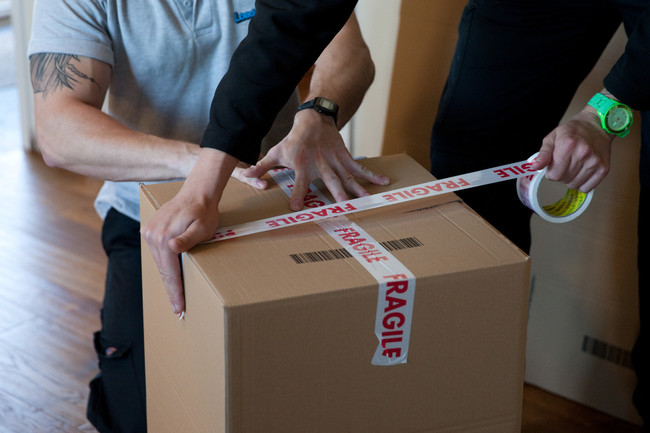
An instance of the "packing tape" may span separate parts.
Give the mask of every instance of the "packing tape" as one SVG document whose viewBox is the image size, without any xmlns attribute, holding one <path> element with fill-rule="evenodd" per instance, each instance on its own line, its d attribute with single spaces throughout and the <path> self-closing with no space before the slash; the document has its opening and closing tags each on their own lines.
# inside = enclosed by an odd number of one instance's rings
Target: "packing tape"
<svg viewBox="0 0 650 433">
<path fill-rule="evenodd" d="M 576 218 L 584 212 L 588 206 L 593 196 L 593 190 L 588 193 L 584 193 L 578 190 L 572 189 L 567 189 L 565 195 L 556 202 L 548 205 L 540 205 L 539 200 L 539 194 L 540 184 L 545 180 L 546 168 L 532 175 L 524 177 L 518 178 L 516 183 L 517 191 L 520 201 L 543 219 L 550 222 L 561 223 L 567 222 Z M 531 162 L 539 155 L 536 153 L 527 160 Z"/>
<path fill-rule="evenodd" d="M 530 208 L 547 221 L 556 222 L 566 222 L 578 216 L 587 208 L 593 193 L 585 194 L 578 191 L 569 189 L 565 197 L 554 204 L 546 206 L 540 206 L 537 196 L 539 187 L 546 170 L 537 171 L 532 168 L 532 163 L 537 153 L 527 160 L 424 183 L 336 203 L 313 203 L 312 207 L 305 205 L 305 209 L 279 216 L 236 225 L 219 229 L 206 243 L 219 241 L 306 223 L 343 215 L 387 206 L 442 194 L 514 179 L 526 179 L 517 184 L 519 198 Z"/>
<path fill-rule="evenodd" d="M 378 298 L 375 319 L 375 334 L 379 343 L 370 363 L 377 366 L 390 366 L 406 363 L 409 349 L 416 279 L 413 273 L 384 247 L 357 224 L 343 215 L 315 222 L 329 235 L 340 244 L 378 282 Z M 273 179 L 287 195 L 291 196 L 293 186 L 295 182 L 292 170 L 278 169 L 270 172 Z M 310 201 L 322 205 L 330 203 L 327 197 L 313 184 L 309 188 Z"/>
</svg>

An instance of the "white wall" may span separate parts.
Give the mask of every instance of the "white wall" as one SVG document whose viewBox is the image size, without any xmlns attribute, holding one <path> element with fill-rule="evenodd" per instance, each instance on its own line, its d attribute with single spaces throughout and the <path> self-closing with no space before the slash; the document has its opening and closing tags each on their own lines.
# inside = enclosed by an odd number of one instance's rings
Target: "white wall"
<svg viewBox="0 0 650 433">
<path fill-rule="evenodd" d="M 351 138 L 350 143 L 351 153 L 355 156 L 364 156 L 371 157 L 380 155 L 383 141 L 389 95 L 391 84 L 400 17 L 401 0 L 359 0 L 356 10 L 363 36 L 370 49 L 376 68 L 376 74 L 374 82 L 368 91 L 360 108 L 351 122 Z"/>
<path fill-rule="evenodd" d="M 28 62 L 26 58 L 27 47 L 31 30 L 31 26 L 33 6 L 33 0 L 14 0 L 12 3 L 12 24 L 14 31 L 14 36 L 16 47 L 16 68 L 17 84 L 19 93 L 21 122 L 23 142 L 23 147 L 28 150 L 32 149 L 35 145 L 34 121 L 33 108 L 33 95 L 30 82 Z"/>
</svg>

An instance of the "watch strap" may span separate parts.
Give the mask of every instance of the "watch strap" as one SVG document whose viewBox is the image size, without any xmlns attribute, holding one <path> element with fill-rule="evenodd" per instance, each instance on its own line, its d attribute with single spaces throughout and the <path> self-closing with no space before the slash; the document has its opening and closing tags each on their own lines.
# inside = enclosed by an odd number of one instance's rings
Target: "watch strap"
<svg viewBox="0 0 650 433">
<path fill-rule="evenodd" d="M 317 97 L 300 105 L 296 110 L 299 111 L 306 109 L 314 109 L 320 113 L 332 117 L 336 123 L 337 122 L 338 112 L 339 108 L 337 104 L 331 100 L 323 97 Z"/>
<path fill-rule="evenodd" d="M 597 93 L 589 100 L 588 105 L 592 106 L 596 110 L 601 121 L 601 127 L 607 132 L 624 138 L 629 132 L 632 121 L 632 111 L 628 105 L 610 98 L 600 92 Z M 609 111 L 615 107 L 621 107 L 630 113 L 630 121 L 625 129 L 618 131 L 614 131 L 610 130 L 607 124 L 607 116 Z"/>
</svg>

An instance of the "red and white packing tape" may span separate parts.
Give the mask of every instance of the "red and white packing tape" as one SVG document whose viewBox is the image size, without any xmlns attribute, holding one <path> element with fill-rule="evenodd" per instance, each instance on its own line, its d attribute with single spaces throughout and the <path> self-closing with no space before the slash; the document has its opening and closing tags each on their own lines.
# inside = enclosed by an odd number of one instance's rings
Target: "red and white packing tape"
<svg viewBox="0 0 650 433">
<path fill-rule="evenodd" d="M 517 191 L 521 201 L 544 219 L 551 222 L 567 222 L 577 217 L 586 209 L 593 195 L 593 190 L 587 194 L 569 188 L 566 195 L 556 203 L 544 206 L 539 204 L 538 191 L 547 169 L 536 171 L 531 166 L 536 154 L 527 160 L 447 178 L 440 180 L 436 180 L 336 203 L 328 203 L 324 201 L 312 201 L 310 206 L 300 211 L 289 213 L 279 216 L 236 225 L 219 229 L 208 242 L 214 242 L 306 223 L 410 201 L 509 180 L 517 179 Z"/>
</svg>

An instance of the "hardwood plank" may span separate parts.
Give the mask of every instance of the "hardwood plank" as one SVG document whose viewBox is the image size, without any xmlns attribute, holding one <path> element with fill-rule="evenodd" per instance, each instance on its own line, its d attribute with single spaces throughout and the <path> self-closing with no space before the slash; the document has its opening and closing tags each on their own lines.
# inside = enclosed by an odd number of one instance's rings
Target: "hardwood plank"
<svg viewBox="0 0 650 433">
<path fill-rule="evenodd" d="M 40 409 L 32 407 L 0 389 L 0 433 L 68 433 L 80 431 L 75 426 L 55 418 Z"/>
<path fill-rule="evenodd" d="M 61 373 L 86 378 L 92 378 L 97 368 L 97 361 L 92 344 L 92 332 L 84 338 L 70 332 L 59 325 L 50 321 L 40 319 L 31 320 L 0 333 L 0 344 L 7 350 L 15 350 L 25 354 L 47 366 Z"/>
<path fill-rule="evenodd" d="M 18 315 L 27 311 L 36 317 L 54 321 L 66 331 L 82 338 L 87 337 L 100 327 L 99 316 L 100 302 L 89 297 L 82 296 L 75 292 L 55 286 L 47 281 L 22 274 L 17 274 L 17 278 L 12 279 L 5 277 L 0 279 L 0 286 L 5 287 L 14 287 L 21 288 L 21 290 L 0 290 L 0 301 L 4 304 L 3 308 L 15 311 Z"/>
<path fill-rule="evenodd" d="M 92 334 L 99 326 L 99 315 L 106 261 L 99 238 L 101 222 L 92 208 L 93 198 L 101 185 L 99 181 L 46 167 L 38 154 L 27 153 L 19 150 L 0 153 L 0 184 L 4 186 L 0 192 L 4 206 L 0 207 L 0 354 L 0 424 L 7 432 L 46 432 L 95 431 L 84 418 L 89 380 L 97 373 L 97 362 L 92 345 Z"/>
<path fill-rule="evenodd" d="M 0 340 L 0 381 L 3 385 L 0 389 L 0 412 L 4 418 L 2 425 L 11 425 L 19 421 L 24 422 L 29 419 L 39 423 L 38 430 L 32 430 L 24 427 L 20 432 L 43 431 L 66 431 L 63 426 L 83 424 L 87 397 L 87 388 L 84 383 L 84 378 L 73 375 L 58 368 L 61 363 L 43 362 L 42 358 L 33 356 L 17 347 L 6 344 Z M 69 352 L 68 359 L 76 356 L 73 352 Z M 56 352 L 49 355 L 53 357 L 60 355 Z M 42 427 L 39 425 L 48 421 Z"/>
<path fill-rule="evenodd" d="M 39 155 L 16 150 L 2 154 L 3 170 L 0 170 L 0 184 L 16 186 L 3 191 L 3 201 L 11 204 L 0 208 L 0 261 L 5 262 L 6 270 L 1 278 L 15 278 L 16 274 L 35 275 L 57 286 L 85 294 L 92 294 L 93 298 L 100 301 L 103 293 L 103 279 L 98 277 L 105 268 L 105 258 L 98 235 L 101 223 L 92 206 L 94 196 L 100 187 L 102 182 L 60 170 L 45 167 Z M 17 284 L 11 280 L 2 284 Z"/>
<path fill-rule="evenodd" d="M 7 329 L 34 318 L 34 314 L 19 306 L 5 300 L 0 292 L 0 334 Z"/>
<path fill-rule="evenodd" d="M 522 421 L 522 433 L 642 433 L 640 427 L 584 406 L 578 403 L 567 400 L 530 385 L 526 385 L 524 391 L 524 399 Z"/>
</svg>

